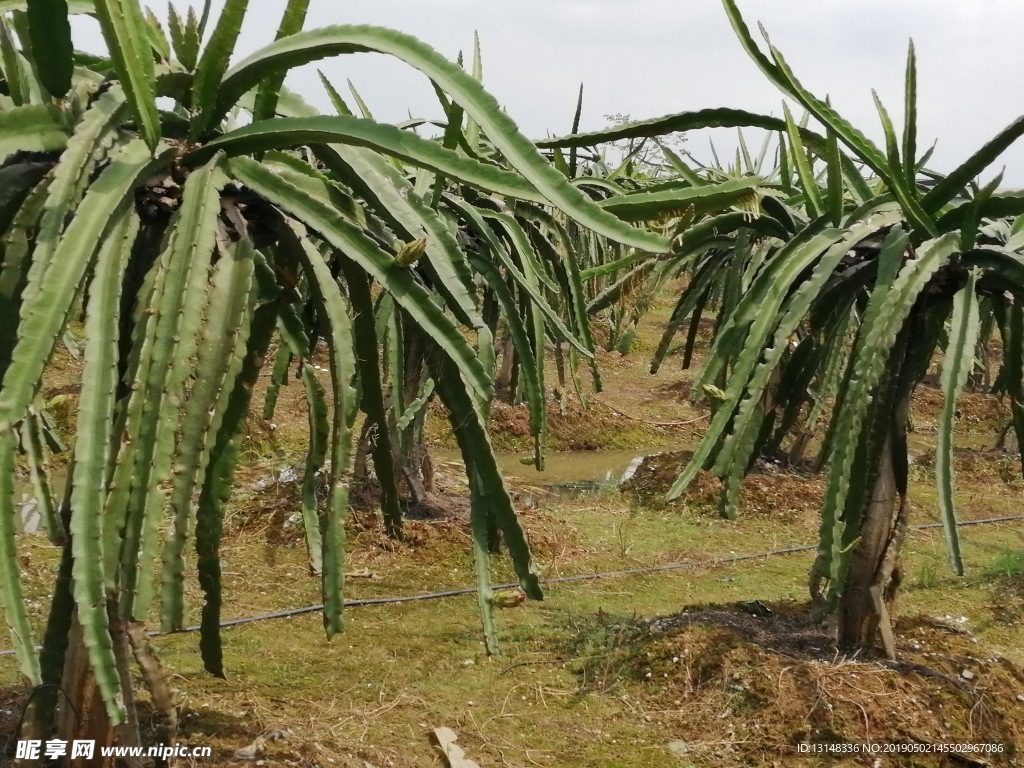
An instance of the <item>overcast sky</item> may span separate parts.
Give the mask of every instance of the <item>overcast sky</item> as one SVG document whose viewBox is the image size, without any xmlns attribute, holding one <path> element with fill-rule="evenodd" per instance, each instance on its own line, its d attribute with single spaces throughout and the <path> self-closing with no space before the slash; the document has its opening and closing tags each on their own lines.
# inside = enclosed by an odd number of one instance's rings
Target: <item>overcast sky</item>
<svg viewBox="0 0 1024 768">
<path fill-rule="evenodd" d="M 584 83 L 583 131 L 607 126 L 606 114 L 627 113 L 637 120 L 718 105 L 781 114 L 781 95 L 754 66 L 736 40 L 719 0 L 517 0 L 513 3 L 478 0 L 312 0 L 306 27 L 351 23 L 375 23 L 418 36 L 452 59 L 461 50 L 471 54 L 474 29 L 482 40 L 485 85 L 531 138 L 569 132 L 578 85 Z M 1024 111 L 1020 74 L 1024 69 L 1024 5 L 1018 0 L 857 0 L 739 0 L 750 27 L 761 20 L 804 84 L 819 96 L 829 95 L 840 112 L 877 142 L 882 141 L 870 88 L 876 88 L 900 131 L 904 67 L 908 38 L 915 39 L 919 74 L 919 145 L 922 151 L 937 138 L 938 146 L 930 166 L 947 172 Z M 351 78 L 378 119 L 397 121 L 409 116 L 438 116 L 438 106 L 427 80 L 404 65 L 375 54 L 344 56 L 318 65 L 344 94 L 345 78 Z M 272 41 L 285 0 L 252 0 L 238 53 L 244 55 Z M 293 73 L 287 84 L 325 111 L 329 107 L 312 66 Z M 1022 140 L 995 163 L 995 171 L 1006 165 L 1005 186 L 1024 186 L 1024 144 Z M 94 20 L 77 20 L 79 46 L 98 51 L 101 45 Z M 687 146 L 698 157 L 707 158 L 707 135 L 692 137 Z M 733 131 L 716 135 L 715 143 L 728 148 Z"/>
</svg>

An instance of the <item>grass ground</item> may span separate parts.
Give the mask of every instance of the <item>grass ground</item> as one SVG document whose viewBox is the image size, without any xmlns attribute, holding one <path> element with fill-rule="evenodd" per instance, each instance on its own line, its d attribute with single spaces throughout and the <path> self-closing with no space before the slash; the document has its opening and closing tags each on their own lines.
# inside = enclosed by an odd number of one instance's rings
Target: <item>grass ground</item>
<svg viewBox="0 0 1024 768">
<path fill-rule="evenodd" d="M 443 765 L 429 735 L 436 727 L 452 727 L 468 757 L 481 766 L 618 766 L 633 768 L 760 765 L 1024 765 L 1024 649 L 1024 523 L 983 525 L 964 530 L 965 578 L 948 571 L 940 530 L 913 531 L 905 546 L 906 574 L 897 632 L 901 667 L 835 657 L 824 630 L 806 620 L 806 578 L 813 551 L 718 564 L 714 560 L 815 542 L 820 479 L 764 471 L 746 480 L 739 521 L 718 519 L 711 485 L 669 506 L 655 493 L 606 491 L 576 495 L 548 494 L 520 510 L 544 579 L 689 563 L 687 568 L 552 584 L 543 600 L 500 613 L 502 656 L 485 656 L 474 596 L 350 608 L 346 633 L 327 643 L 317 613 L 225 629 L 227 681 L 203 673 L 194 633 L 154 640 L 179 696 L 183 743 L 212 745 L 217 765 L 233 763 L 234 752 L 260 740 L 262 765 L 379 768 Z M 304 414 L 296 386 L 285 389 L 275 431 L 253 426 L 243 480 L 249 487 L 234 499 L 223 550 L 227 619 L 319 603 L 318 581 L 308 575 L 301 534 L 288 522 L 297 507 L 297 489 L 287 481 L 254 488 L 252 480 L 296 459 Z M 606 389 L 591 412 L 552 422 L 553 442 L 564 446 L 637 451 L 690 447 L 699 436 L 701 413 L 683 400 L 691 375 L 667 364 L 656 378 L 647 375 L 647 360 L 667 311 L 664 304 L 641 326 L 633 355 L 601 354 Z M 373 513 L 357 513 L 350 522 L 348 599 L 417 594 L 473 585 L 467 525 L 454 504 L 449 519 L 410 522 L 405 542 L 385 540 Z M 962 410 L 957 492 L 964 520 L 1021 513 L 1020 461 L 986 450 L 1002 413 L 985 398 L 966 398 Z M 832 739 L 902 741 L 926 745 L 953 742 L 1000 743 L 1005 752 L 966 762 L 931 756 L 819 756 L 799 754 L 798 743 Z M 935 415 L 934 393 L 923 389 L 914 405 L 920 452 L 912 473 L 915 524 L 936 521 L 932 473 L 926 450 Z M 33 617 L 42 622 L 56 553 L 41 536 L 24 536 L 21 555 Z M 0 716 L 10 722 L 24 698 L 12 659 L 0 659 L 0 679 L 9 689 Z M 505 448 L 518 452 L 519 411 L 507 406 L 497 416 Z M 443 465 L 441 490 L 456 497 L 462 489 L 455 466 Z M 496 580 L 511 579 L 506 561 L 494 558 Z M 525 467 L 517 484 L 537 484 Z M 649 478 L 640 489 L 650 491 L 665 479 Z M 193 619 L 201 596 L 190 590 Z M 434 439 L 445 442 L 445 428 L 437 426 Z"/>
</svg>

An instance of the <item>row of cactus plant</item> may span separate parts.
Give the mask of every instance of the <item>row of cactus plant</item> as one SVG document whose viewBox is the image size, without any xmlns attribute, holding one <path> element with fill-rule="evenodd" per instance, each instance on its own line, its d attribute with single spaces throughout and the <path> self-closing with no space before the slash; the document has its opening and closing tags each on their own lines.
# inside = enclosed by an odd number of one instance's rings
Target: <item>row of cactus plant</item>
<svg viewBox="0 0 1024 768">
<path fill-rule="evenodd" d="M 722 109 L 679 114 L 596 133 L 555 138 L 541 143 L 546 147 L 583 147 L 625 138 L 634 139 L 708 127 L 752 126 L 779 134 L 778 172 L 757 183 L 758 205 L 752 216 L 729 212 L 712 215 L 681 232 L 679 240 L 691 278 L 676 307 L 654 359 L 655 370 L 670 352 L 674 335 L 689 322 L 683 364 L 690 364 L 697 324 L 704 310 L 712 307 L 717 318 L 711 347 L 693 391 L 696 398 L 713 395 L 713 417 L 694 457 L 669 493 L 677 497 L 703 468 L 723 479 L 722 512 L 729 517 L 737 513 L 740 482 L 758 457 L 802 456 L 813 432 L 828 417 L 817 467 L 829 466 L 817 560 L 812 571 L 812 593 L 821 613 L 838 611 L 840 639 L 846 647 L 871 646 L 880 635 L 886 653 L 895 653 L 888 611 L 901 580 L 899 551 L 908 521 L 906 428 L 909 397 L 941 349 L 943 402 L 936 459 L 937 499 L 953 569 L 962 573 L 951 462 L 955 403 L 973 367 L 981 327 L 1000 330 L 1005 355 L 996 383 L 1008 395 L 1018 436 L 1022 435 L 1022 339 L 1016 331 L 1024 298 L 1024 260 L 1019 233 L 1024 227 L 1024 195 L 999 190 L 999 177 L 982 187 L 973 180 L 1024 132 L 1024 118 L 1018 119 L 951 172 L 942 175 L 926 167 L 931 152 L 917 153 L 916 62 L 912 44 L 907 61 L 904 131 L 899 138 L 885 109 L 876 99 L 886 144 L 878 148 L 825 101 L 808 92 L 769 40 L 767 54 L 757 46 L 733 1 L 723 1 L 741 44 L 772 83 L 808 115 L 798 124 L 785 106 L 782 118 Z M 711 175 L 687 179 L 695 189 Z"/>
<path fill-rule="evenodd" d="M 190 541 L 204 598 L 199 645 L 206 669 L 224 675 L 220 630 L 222 587 L 218 547 L 256 380 L 276 347 L 275 382 L 282 382 L 291 360 L 299 360 L 310 407 L 310 444 L 302 502 L 311 566 L 322 575 L 325 631 L 342 630 L 345 533 L 356 417 L 360 410 L 395 442 L 377 439 L 372 452 L 385 520 L 396 536 L 402 527 L 397 487 L 402 455 L 434 392 L 448 412 L 469 474 L 473 546 L 488 650 L 496 650 L 488 560 L 500 539 L 506 545 L 525 596 L 542 597 L 530 552 L 495 460 L 486 428 L 496 369 L 494 335 L 502 324 L 510 330 L 542 466 L 545 403 L 544 350 L 547 340 L 568 343 L 579 360 L 593 357 L 581 276 L 566 225 L 653 254 L 671 250 L 669 238 L 633 224 L 630 204 L 593 199 L 546 160 L 480 84 L 478 54 L 471 73 L 405 34 L 366 25 L 301 31 L 309 2 L 288 1 L 274 42 L 229 66 L 248 3 L 228 0 L 220 14 L 171 11 L 167 30 L 135 0 L 73 0 L 67 4 L 0 0 L 0 239 L 0 312 L 9 333 L 0 340 L 0 543 L 4 608 L 24 675 L 43 692 L 31 706 L 25 732 L 50 734 L 61 680 L 93 675 L 105 704 L 104 713 L 72 700 L 74 711 L 108 718 L 125 740 L 139 739 L 125 653 L 149 659 L 139 628 L 152 618 L 155 603 L 165 631 L 184 627 Z M 63 528 L 63 557 L 41 653 L 37 651 L 22 596 L 10 485 L 16 439 L 28 430 L 31 465 L 46 484 L 36 420 L 45 375 L 71 318 L 84 318 L 85 358 L 68 492 L 53 507 L 54 539 Z M 281 85 L 290 68 L 361 50 L 387 54 L 428 75 L 447 119 L 439 141 L 351 113 L 334 88 L 324 81 L 338 115 L 321 115 Z M 100 20 L 106 55 L 81 54 L 74 46 L 67 14 L 86 13 Z M 325 387 L 307 363 L 318 348 L 327 351 L 329 384 Z M 328 499 L 319 506 L 312 480 L 319 471 L 328 477 Z M 66 718 L 65 739 L 97 725 Z M 405 390 L 411 365 L 418 379 L 411 398 Z M 240 110 L 252 118 L 239 127 L 232 116 Z"/>
</svg>

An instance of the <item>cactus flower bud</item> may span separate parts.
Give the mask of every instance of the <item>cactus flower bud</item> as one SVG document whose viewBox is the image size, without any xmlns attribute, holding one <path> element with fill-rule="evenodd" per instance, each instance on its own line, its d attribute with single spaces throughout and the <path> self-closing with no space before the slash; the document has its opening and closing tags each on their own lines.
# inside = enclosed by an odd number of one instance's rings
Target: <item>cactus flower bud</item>
<svg viewBox="0 0 1024 768">
<path fill-rule="evenodd" d="M 398 264 L 404 267 L 410 267 L 415 264 L 425 251 L 427 243 L 427 239 L 423 238 L 406 243 L 401 247 L 396 255 L 395 259 Z"/>
<path fill-rule="evenodd" d="M 720 401 L 724 401 L 727 397 L 725 392 L 716 386 L 709 384 L 702 385 L 705 395 L 712 399 Z"/>
<path fill-rule="evenodd" d="M 494 591 L 490 599 L 493 606 L 500 608 L 510 608 L 517 607 L 527 599 L 525 592 L 517 587 L 510 589 L 502 589 Z"/>
</svg>

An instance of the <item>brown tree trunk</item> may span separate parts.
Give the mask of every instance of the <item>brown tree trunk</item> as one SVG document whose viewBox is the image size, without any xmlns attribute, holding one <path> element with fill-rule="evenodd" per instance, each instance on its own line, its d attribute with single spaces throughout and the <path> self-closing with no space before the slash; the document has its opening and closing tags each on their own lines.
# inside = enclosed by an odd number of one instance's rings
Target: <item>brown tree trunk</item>
<svg viewBox="0 0 1024 768">
<path fill-rule="evenodd" d="M 67 753 L 62 764 L 71 768 L 114 768 L 114 758 L 101 758 L 101 747 L 115 745 L 136 746 L 140 744 L 129 665 L 129 646 L 124 622 L 112 616 L 111 621 L 115 655 L 121 680 L 121 695 L 129 718 L 123 725 L 115 726 L 109 717 L 89 661 L 81 627 L 76 617 L 73 619 L 62 684 L 63 693 L 57 721 L 57 738 L 67 742 Z M 92 758 L 78 757 L 71 759 L 72 747 L 75 741 L 92 741 L 95 746 Z"/>
<path fill-rule="evenodd" d="M 422 427 L 426 414 L 425 408 L 393 443 L 393 453 L 396 467 L 399 471 L 399 479 L 405 481 L 406 491 L 413 504 L 423 504 L 434 487 L 433 468 L 422 442 Z M 406 347 L 404 397 L 406 408 L 415 401 L 419 393 L 424 374 L 425 350 L 420 334 L 407 325 L 411 332 L 406 336 Z"/>
<path fill-rule="evenodd" d="M 843 592 L 838 605 L 839 646 L 847 650 L 870 647 L 874 644 L 880 627 L 884 638 L 892 632 L 889 623 L 898 585 L 898 564 L 899 550 L 906 524 L 907 503 L 898 492 L 893 468 L 891 440 L 887 440 L 878 458 L 879 472 L 869 498 L 860 532 L 860 541 L 854 549 Z M 891 648 L 885 649 L 891 657 Z"/>
<path fill-rule="evenodd" d="M 856 650 L 873 647 L 880 632 L 883 647 L 888 658 L 895 658 L 892 624 L 893 611 L 902 576 L 900 553 L 908 526 L 909 506 L 906 496 L 906 427 L 911 391 L 897 384 L 897 390 L 904 390 L 891 414 L 882 414 L 888 424 L 882 444 L 872 452 L 875 468 L 871 475 L 874 479 L 867 496 L 859 529 L 859 540 L 853 549 L 842 593 L 838 605 L 838 644 L 843 650 Z"/>
<path fill-rule="evenodd" d="M 70 756 L 73 743 L 79 740 L 95 741 L 94 765 L 107 767 L 113 764 L 112 758 L 104 762 L 99 756 L 100 747 L 112 745 L 114 739 L 113 726 L 106 712 L 99 689 L 89 663 L 88 654 L 83 640 L 81 627 L 76 617 L 73 621 L 63 675 L 63 696 L 60 704 L 56 736 L 67 743 L 68 753 L 67 766 L 86 766 L 86 761 L 80 758 L 72 760 Z"/>
<path fill-rule="evenodd" d="M 353 460 L 352 478 L 354 486 L 362 485 L 368 480 L 368 459 L 373 450 L 374 433 L 373 428 L 383 429 L 368 419 L 362 425 L 359 437 L 356 443 L 356 448 Z"/>
<path fill-rule="evenodd" d="M 500 345 L 501 357 L 501 364 L 495 380 L 495 390 L 511 399 L 512 396 L 511 389 L 513 366 L 515 351 L 512 339 L 510 334 L 506 334 L 503 339 Z"/>
</svg>

